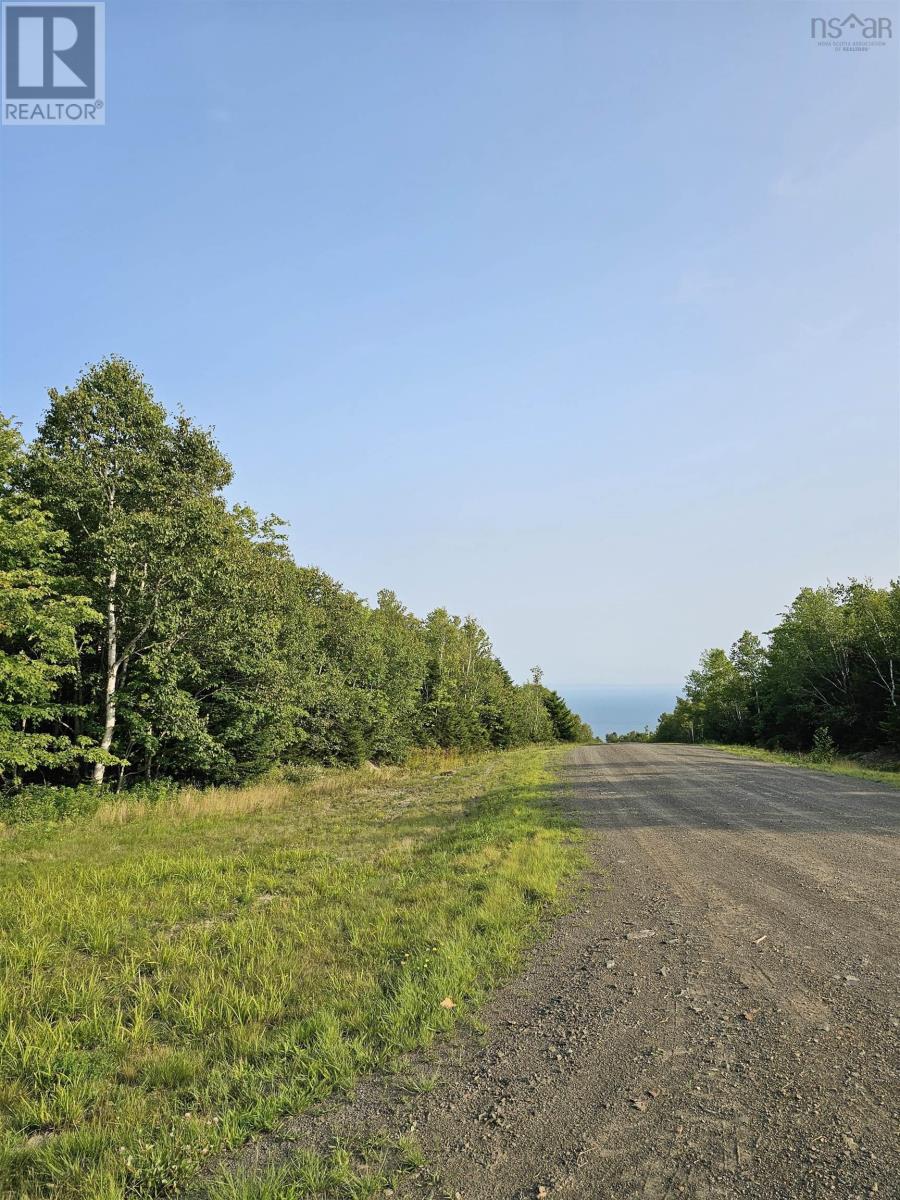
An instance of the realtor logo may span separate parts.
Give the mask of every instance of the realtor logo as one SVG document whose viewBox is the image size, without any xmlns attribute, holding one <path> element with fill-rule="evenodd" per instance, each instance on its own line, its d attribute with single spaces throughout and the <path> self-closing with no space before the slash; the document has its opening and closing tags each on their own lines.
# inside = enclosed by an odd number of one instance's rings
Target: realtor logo
<svg viewBox="0 0 900 1200">
<path fill-rule="evenodd" d="M 3 3 L 3 125 L 102 125 L 105 121 L 105 72 L 104 3 L 62 3 L 49 5 L 43 4 Z"/>
</svg>

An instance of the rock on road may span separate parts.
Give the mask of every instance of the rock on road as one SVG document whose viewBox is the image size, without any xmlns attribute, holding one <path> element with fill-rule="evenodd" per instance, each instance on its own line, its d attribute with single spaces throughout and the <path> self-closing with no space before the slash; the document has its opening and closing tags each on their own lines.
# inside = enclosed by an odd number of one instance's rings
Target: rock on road
<svg viewBox="0 0 900 1200">
<path fill-rule="evenodd" d="M 440 1077 L 433 1093 L 410 1097 L 386 1082 L 363 1085 L 352 1103 L 324 1118 L 332 1132 L 380 1128 L 415 1133 L 435 1174 L 397 1193 L 497 1200 L 544 1196 L 566 1200 L 840 1197 L 900 1197 L 897 984 L 900 908 L 897 892 L 899 790 L 854 778 L 764 764 L 703 748 L 621 744 L 575 748 L 560 781 L 562 801 L 587 830 L 591 869 L 578 900 L 531 956 L 524 972 L 496 995 L 484 1013 L 486 1037 L 460 1039 L 433 1055 Z"/>
</svg>

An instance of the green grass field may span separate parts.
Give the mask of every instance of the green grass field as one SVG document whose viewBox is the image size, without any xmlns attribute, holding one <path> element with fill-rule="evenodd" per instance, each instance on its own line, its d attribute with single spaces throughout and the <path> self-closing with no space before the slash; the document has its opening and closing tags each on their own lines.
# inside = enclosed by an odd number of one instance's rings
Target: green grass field
<svg viewBox="0 0 900 1200">
<path fill-rule="evenodd" d="M 729 752 L 733 754 L 761 761 L 836 774 L 851 776 L 889 784 L 900 788 L 900 769 L 879 769 L 867 767 L 851 759 L 838 757 L 830 761 L 815 759 L 812 755 L 767 750 L 741 745 L 705 743 L 711 748 Z"/>
<path fill-rule="evenodd" d="M 302 784 L 269 784 L 241 791 L 186 793 L 157 807 L 113 803 L 80 821 L 3 829 L 0 839 L 0 1195 L 109 1200 L 179 1195 L 188 1189 L 220 1197 L 257 1194 L 216 1173 L 215 1156 L 302 1108 L 447 1030 L 514 967 L 546 908 L 581 861 L 578 839 L 547 800 L 550 769 L 560 751 L 527 749 L 466 760 L 423 758 L 414 767 L 325 773 Z M 327 1162 L 302 1153 L 285 1195 L 364 1195 L 385 1184 L 377 1172 L 360 1181 L 340 1148 Z"/>
</svg>

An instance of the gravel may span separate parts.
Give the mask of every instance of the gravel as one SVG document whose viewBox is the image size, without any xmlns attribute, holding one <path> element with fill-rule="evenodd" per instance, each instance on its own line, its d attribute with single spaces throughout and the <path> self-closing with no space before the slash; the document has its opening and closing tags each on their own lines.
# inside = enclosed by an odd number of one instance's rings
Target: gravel
<svg viewBox="0 0 900 1200">
<path fill-rule="evenodd" d="M 900 792 L 861 780 L 759 763 L 702 748 L 628 744 L 574 749 L 560 779 L 560 799 L 586 828 L 591 864 L 575 902 L 532 953 L 523 972 L 498 992 L 482 1013 L 485 1034 L 464 1033 L 406 1064 L 406 1072 L 438 1073 L 434 1091 L 411 1095 L 393 1078 L 362 1081 L 353 1098 L 296 1119 L 283 1140 L 275 1135 L 253 1150 L 256 1159 L 283 1159 L 298 1142 L 322 1146 L 336 1136 L 411 1135 L 423 1146 L 429 1167 L 398 1184 L 397 1198 L 460 1196 L 462 1200 L 623 1200 L 677 1197 L 787 1200 L 900 1196 L 897 981 L 899 918 L 897 838 Z"/>
</svg>

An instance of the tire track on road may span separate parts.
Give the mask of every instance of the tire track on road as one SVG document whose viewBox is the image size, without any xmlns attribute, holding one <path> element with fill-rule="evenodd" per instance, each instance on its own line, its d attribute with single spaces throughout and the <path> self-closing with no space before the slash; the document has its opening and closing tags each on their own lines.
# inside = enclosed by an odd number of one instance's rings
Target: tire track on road
<svg viewBox="0 0 900 1200">
<path fill-rule="evenodd" d="M 900 1102 L 892 1069 L 898 1046 L 896 948 L 900 935 L 897 859 L 898 794 L 885 787 L 849 788 L 844 778 L 752 763 L 704 748 L 622 744 L 574 749 L 562 776 L 561 799 L 585 827 L 592 863 L 579 898 L 512 981 L 484 1008 L 485 1036 L 465 1035 L 412 1060 L 409 1068 L 439 1073 L 439 1087 L 428 1095 L 408 1096 L 390 1079 L 362 1081 L 353 1100 L 298 1119 L 289 1134 L 313 1145 L 346 1135 L 412 1134 L 425 1148 L 431 1171 L 403 1184 L 397 1199 L 523 1200 L 540 1196 L 561 1200 L 797 1200 L 888 1196 L 900 1174 L 895 1137 Z M 274 1137 L 258 1153 L 276 1159 L 294 1145 Z"/>
</svg>

